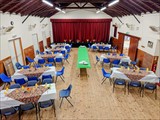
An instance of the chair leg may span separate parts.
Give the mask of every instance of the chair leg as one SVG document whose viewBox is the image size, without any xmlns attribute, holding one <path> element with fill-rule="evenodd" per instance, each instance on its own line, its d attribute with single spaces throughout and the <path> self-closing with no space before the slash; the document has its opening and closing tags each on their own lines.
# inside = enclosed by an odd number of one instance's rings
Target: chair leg
<svg viewBox="0 0 160 120">
<path fill-rule="evenodd" d="M 114 94 L 115 83 L 113 83 L 113 92 Z"/>
<path fill-rule="evenodd" d="M 95 65 L 96 66 L 99 61 L 97 61 Z"/>
<path fill-rule="evenodd" d="M 64 78 L 64 76 L 62 74 L 61 76 Z"/>
<path fill-rule="evenodd" d="M 130 88 L 129 90 L 130 87 L 128 82 L 128 96 L 129 94 L 130 90 L 129 92 Z"/>
<path fill-rule="evenodd" d="M 101 84 L 105 83 L 103 82 L 108 78 L 105 78 L 102 82 Z"/>
<path fill-rule="evenodd" d="M 63 102 L 63 98 L 62 98 L 59 108 L 61 108 L 62 102 Z"/>
<path fill-rule="evenodd" d="M 58 76 L 56 76 L 55 84 L 57 81 Z"/>
<path fill-rule="evenodd" d="M 41 103 L 38 103 L 38 107 L 39 113 L 39 119 L 41 120 L 40 113 L 40 105 L 39 104 Z"/>
<path fill-rule="evenodd" d="M 124 95 L 126 92 L 126 84 L 125 82 L 124 89 Z"/>
<path fill-rule="evenodd" d="M 110 78 L 108 78 L 110 82 L 110 85 L 112 85 L 112 79 Z"/>
<path fill-rule="evenodd" d="M 62 77 L 61 75 L 60 78 L 61 78 L 63 82 L 65 82 L 63 78 Z"/>
<path fill-rule="evenodd" d="M 157 99 L 157 87 L 155 90 L 155 99 Z"/>
<path fill-rule="evenodd" d="M 69 63 L 69 61 L 67 59 L 66 61 Z"/>
<path fill-rule="evenodd" d="M 71 102 L 66 98 L 67 101 L 73 106 Z"/>
<path fill-rule="evenodd" d="M 56 118 L 56 114 L 55 105 L 55 100 L 52 99 L 51 101 L 53 105 L 52 105 L 54 110 L 55 116 Z"/>
<path fill-rule="evenodd" d="M 37 115 L 38 111 L 37 108 L 37 104 L 35 102 L 34 106 L 35 104 L 36 112 L 36 120 L 38 120 L 38 116 Z"/>
</svg>

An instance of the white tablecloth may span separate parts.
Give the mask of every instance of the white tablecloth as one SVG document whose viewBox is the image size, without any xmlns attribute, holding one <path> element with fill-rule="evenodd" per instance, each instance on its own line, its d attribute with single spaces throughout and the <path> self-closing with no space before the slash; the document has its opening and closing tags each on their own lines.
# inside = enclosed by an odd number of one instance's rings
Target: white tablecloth
<svg viewBox="0 0 160 120">
<path fill-rule="evenodd" d="M 26 104 L 24 103 L 19 101 L 6 96 L 4 93 L 6 90 L 2 90 L 1 92 L 0 90 L 0 109 L 5 109 L 6 108 L 18 106 L 22 104 Z M 40 102 L 52 99 L 56 99 L 56 90 L 55 83 L 52 83 L 51 86 L 51 88 L 47 90 L 47 91 L 42 94 L 38 101 L 39 102 Z M 13 91 L 14 90 L 16 89 L 9 89 L 7 94 Z"/>
<path fill-rule="evenodd" d="M 151 73 L 147 75 L 138 81 L 145 82 L 150 82 L 155 83 L 159 82 L 159 78 L 153 73 L 155 72 L 149 71 Z M 130 80 L 125 74 L 117 70 L 120 68 L 111 68 L 112 71 L 111 78 L 117 78 L 121 79 Z"/>
<path fill-rule="evenodd" d="M 48 68 L 50 68 L 50 69 L 44 72 L 39 78 L 43 77 L 41 76 L 44 75 L 51 75 L 52 77 L 56 75 L 56 70 L 54 66 Z M 17 72 L 20 70 L 17 70 L 11 77 L 11 78 L 13 82 L 15 78 L 16 79 L 22 78 L 26 79 L 28 78 L 24 75 Z"/>
</svg>

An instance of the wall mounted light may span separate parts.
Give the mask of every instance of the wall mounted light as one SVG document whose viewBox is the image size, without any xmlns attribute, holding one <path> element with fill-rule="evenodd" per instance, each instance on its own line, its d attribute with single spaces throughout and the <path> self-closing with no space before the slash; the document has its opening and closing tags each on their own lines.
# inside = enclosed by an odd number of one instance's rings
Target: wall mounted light
<svg viewBox="0 0 160 120">
<path fill-rule="evenodd" d="M 112 6 L 119 2 L 119 0 L 116 0 L 108 4 L 108 6 Z"/>
<path fill-rule="evenodd" d="M 107 7 L 105 7 L 105 6 L 100 9 L 101 10 L 96 11 L 97 14 L 102 11 L 104 11 Z"/>
<path fill-rule="evenodd" d="M 42 2 L 52 7 L 53 7 L 53 4 L 45 0 L 42 0 Z"/>
</svg>

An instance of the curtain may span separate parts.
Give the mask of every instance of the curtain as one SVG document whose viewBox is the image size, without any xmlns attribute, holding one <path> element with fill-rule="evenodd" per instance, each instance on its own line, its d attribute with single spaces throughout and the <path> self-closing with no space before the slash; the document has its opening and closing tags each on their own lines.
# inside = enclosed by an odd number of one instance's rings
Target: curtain
<svg viewBox="0 0 160 120">
<path fill-rule="evenodd" d="M 53 38 L 55 43 L 60 42 L 70 42 L 71 39 L 73 43 L 74 42 L 87 42 L 87 39 L 92 42 L 93 41 L 95 40 L 95 42 L 103 42 L 105 43 L 109 41 L 110 28 L 110 24 L 112 20 L 113 19 L 51 19 L 52 24 Z"/>
</svg>

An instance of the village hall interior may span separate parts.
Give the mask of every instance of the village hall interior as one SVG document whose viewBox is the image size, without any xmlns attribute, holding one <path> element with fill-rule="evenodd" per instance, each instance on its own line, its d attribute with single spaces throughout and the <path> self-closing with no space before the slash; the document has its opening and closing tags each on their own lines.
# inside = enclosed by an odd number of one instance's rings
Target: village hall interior
<svg viewBox="0 0 160 120">
<path fill-rule="evenodd" d="M 124 119 L 128 120 L 141 119 L 147 119 L 160 120 L 160 0 L 0 0 L 0 120 L 91 120 L 117 120 Z"/>
</svg>

